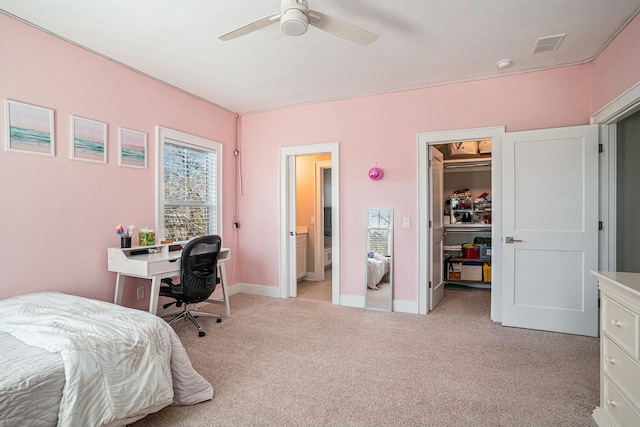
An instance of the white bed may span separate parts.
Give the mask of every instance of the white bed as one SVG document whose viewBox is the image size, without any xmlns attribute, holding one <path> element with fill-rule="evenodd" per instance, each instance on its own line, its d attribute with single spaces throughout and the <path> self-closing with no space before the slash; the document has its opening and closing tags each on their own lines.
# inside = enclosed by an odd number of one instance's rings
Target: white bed
<svg viewBox="0 0 640 427">
<path fill-rule="evenodd" d="M 172 328 L 162 319 L 143 311 L 131 309 L 100 301 L 59 293 L 39 293 L 15 297 L 0 301 L 0 347 L 3 353 L 0 362 L 0 426 L 124 426 L 172 404 L 189 405 L 213 398 L 213 387 L 194 370 L 183 346 Z"/>
<path fill-rule="evenodd" d="M 367 258 L 367 284 L 368 288 L 377 290 L 380 282 L 389 271 L 390 269 L 390 265 L 389 258 L 383 256 L 376 252 L 373 252 L 370 257 Z"/>
</svg>

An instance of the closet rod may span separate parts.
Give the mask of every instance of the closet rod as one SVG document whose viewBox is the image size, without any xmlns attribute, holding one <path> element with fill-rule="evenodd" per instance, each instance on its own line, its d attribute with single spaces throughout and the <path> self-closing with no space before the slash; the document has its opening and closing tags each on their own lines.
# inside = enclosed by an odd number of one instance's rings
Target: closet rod
<svg viewBox="0 0 640 427">
<path fill-rule="evenodd" d="M 482 162 L 474 163 L 468 162 L 470 163 L 444 163 L 444 168 L 448 169 L 459 168 L 481 167 L 489 167 L 491 166 L 491 162 Z"/>
</svg>

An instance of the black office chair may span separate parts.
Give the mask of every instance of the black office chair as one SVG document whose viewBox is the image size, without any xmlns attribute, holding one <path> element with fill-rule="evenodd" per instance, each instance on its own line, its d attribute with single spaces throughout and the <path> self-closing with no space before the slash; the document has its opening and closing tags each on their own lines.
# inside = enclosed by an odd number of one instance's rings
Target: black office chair
<svg viewBox="0 0 640 427">
<path fill-rule="evenodd" d="M 171 314 L 163 317 L 173 317 L 168 324 L 182 318 L 190 320 L 198 329 L 200 337 L 205 336 L 205 332 L 198 323 L 195 317 L 200 316 L 206 316 L 215 317 L 217 322 L 221 322 L 220 316 L 211 313 L 188 310 L 188 305 L 205 301 L 211 296 L 220 280 L 217 273 L 217 261 L 221 246 L 221 237 L 217 235 L 210 235 L 192 239 L 183 247 L 181 259 L 180 284 L 174 284 L 172 278 L 162 279 L 162 283 L 169 285 L 160 287 L 159 295 L 176 299 L 176 301 L 163 305 L 165 309 L 174 304 L 178 307 L 184 306 L 184 310 L 176 315 Z"/>
</svg>

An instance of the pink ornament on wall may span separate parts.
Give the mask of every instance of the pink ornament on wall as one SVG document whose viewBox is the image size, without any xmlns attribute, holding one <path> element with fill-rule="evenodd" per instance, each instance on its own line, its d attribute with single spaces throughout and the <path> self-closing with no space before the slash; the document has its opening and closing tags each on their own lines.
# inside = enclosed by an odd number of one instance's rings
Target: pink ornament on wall
<svg viewBox="0 0 640 427">
<path fill-rule="evenodd" d="M 383 176 L 383 172 L 382 169 L 381 169 L 376 166 L 370 169 L 368 173 L 370 179 L 374 181 L 380 180 Z"/>
</svg>

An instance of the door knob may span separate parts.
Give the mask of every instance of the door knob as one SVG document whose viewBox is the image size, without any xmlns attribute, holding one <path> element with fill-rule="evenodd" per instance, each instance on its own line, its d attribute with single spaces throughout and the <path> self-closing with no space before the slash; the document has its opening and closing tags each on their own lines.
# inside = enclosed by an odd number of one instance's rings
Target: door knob
<svg viewBox="0 0 640 427">
<path fill-rule="evenodd" d="M 291 236 L 295 235 L 294 234 L 291 230 L 290 235 Z"/>
<path fill-rule="evenodd" d="M 506 236 L 505 239 L 505 243 L 508 244 L 513 244 L 515 242 L 522 242 L 522 240 L 515 239 L 511 236 Z"/>
</svg>

